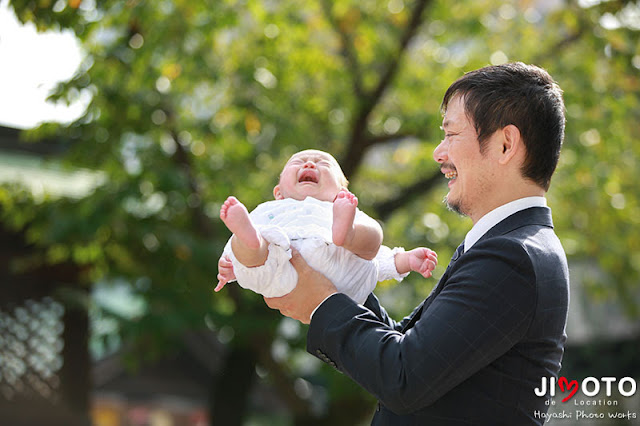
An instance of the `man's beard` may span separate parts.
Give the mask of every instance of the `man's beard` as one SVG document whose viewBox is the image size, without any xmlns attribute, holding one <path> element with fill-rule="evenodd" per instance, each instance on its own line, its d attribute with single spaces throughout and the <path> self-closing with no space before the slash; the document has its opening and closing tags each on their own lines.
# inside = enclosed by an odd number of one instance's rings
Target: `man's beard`
<svg viewBox="0 0 640 426">
<path fill-rule="evenodd" d="M 450 201 L 448 195 L 444 197 L 443 201 L 448 209 L 449 210 L 458 214 L 462 216 L 466 216 L 466 214 L 463 209 L 460 200 L 452 201 Z"/>
</svg>

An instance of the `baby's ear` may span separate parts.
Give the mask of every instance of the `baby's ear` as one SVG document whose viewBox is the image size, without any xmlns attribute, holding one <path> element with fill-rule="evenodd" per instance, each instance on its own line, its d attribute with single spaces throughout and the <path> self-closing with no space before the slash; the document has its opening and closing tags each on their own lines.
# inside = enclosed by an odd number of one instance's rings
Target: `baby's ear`
<svg viewBox="0 0 640 426">
<path fill-rule="evenodd" d="M 284 197 L 281 192 L 280 190 L 280 186 L 278 185 L 276 185 L 273 190 L 274 197 L 276 200 L 280 200 L 284 199 Z"/>
</svg>

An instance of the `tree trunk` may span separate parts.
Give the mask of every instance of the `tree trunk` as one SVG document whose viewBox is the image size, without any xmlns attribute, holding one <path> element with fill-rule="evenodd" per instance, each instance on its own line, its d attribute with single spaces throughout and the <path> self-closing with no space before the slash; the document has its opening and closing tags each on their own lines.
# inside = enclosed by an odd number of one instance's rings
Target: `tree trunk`
<svg viewBox="0 0 640 426">
<path fill-rule="evenodd" d="M 91 380 L 90 382 L 91 362 L 88 348 L 89 334 L 89 322 L 87 310 L 80 306 L 67 306 L 63 318 L 64 326 L 63 337 L 64 347 L 62 352 L 64 363 L 60 371 L 60 379 L 61 402 L 75 417 L 78 425 L 91 425 L 89 414 L 90 406 Z"/>
<path fill-rule="evenodd" d="M 214 388 L 210 398 L 210 425 L 241 426 L 246 414 L 246 408 L 255 376 L 256 359 L 251 349 L 242 345 L 234 345 L 229 351 L 220 374 L 214 382 Z"/>
</svg>

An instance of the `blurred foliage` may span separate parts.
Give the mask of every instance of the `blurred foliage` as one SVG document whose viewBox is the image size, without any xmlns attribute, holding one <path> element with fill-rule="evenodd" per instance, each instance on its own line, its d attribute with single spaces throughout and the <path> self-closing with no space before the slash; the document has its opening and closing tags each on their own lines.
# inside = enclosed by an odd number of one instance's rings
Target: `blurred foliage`
<svg viewBox="0 0 640 426">
<path fill-rule="evenodd" d="M 142 357 L 159 356 L 188 329 L 233 330 L 229 345 L 249 345 L 256 341 L 275 348 L 268 360 L 263 357 L 261 380 L 298 389 L 288 401 L 296 418 L 315 403 L 314 416 L 325 419 L 340 406 L 344 425 L 368 418 L 371 400 L 345 378 L 303 356 L 305 328 L 283 335 L 281 316 L 267 309 L 260 296 L 229 286 L 219 294 L 212 293 L 218 258 L 229 234 L 217 216 L 220 204 L 232 193 L 251 208 L 268 199 L 284 161 L 296 150 L 312 147 L 332 152 L 342 163 L 364 210 L 384 220 L 387 246 L 430 246 L 440 253 L 439 275 L 471 224 L 448 213 L 441 202 L 446 190 L 431 155 L 440 138 L 440 100 L 448 85 L 465 72 L 492 63 L 520 60 L 547 68 L 564 90 L 568 123 L 563 154 L 548 197 L 557 230 L 570 258 L 595 262 L 609 278 L 587 283 L 595 298 L 620 303 L 630 315 L 638 315 L 636 300 L 640 271 L 640 240 L 636 237 L 640 215 L 637 179 L 640 129 L 640 8 L 635 1 L 427 1 L 323 1 L 227 0 L 192 2 L 180 0 L 75 1 L 11 0 L 11 4 L 22 22 L 34 21 L 39 29 L 72 29 L 81 42 L 86 57 L 74 77 L 57 88 L 51 100 L 71 102 L 86 92 L 93 98 L 84 116 L 68 126 L 47 124 L 30 132 L 30 138 L 56 137 L 73 143 L 65 158 L 68 166 L 101 170 L 109 179 L 89 196 L 79 200 L 31 199 L 23 193 L 2 192 L 3 220 L 20 227 L 27 223 L 29 240 L 48 249 L 47 262 L 73 261 L 88 265 L 87 282 L 124 278 L 145 302 L 145 314 L 122 324 L 123 340 L 136 343 Z M 378 290 L 392 313 L 403 316 L 429 292 L 436 280 L 425 281 L 414 274 L 401 284 L 382 283 Z M 307 378 L 311 391 L 300 393 L 295 377 Z"/>
</svg>

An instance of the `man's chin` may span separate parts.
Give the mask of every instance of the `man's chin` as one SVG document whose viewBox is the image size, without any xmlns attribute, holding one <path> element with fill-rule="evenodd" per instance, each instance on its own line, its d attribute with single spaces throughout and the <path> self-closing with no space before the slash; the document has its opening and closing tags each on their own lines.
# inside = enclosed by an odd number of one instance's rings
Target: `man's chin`
<svg viewBox="0 0 640 426">
<path fill-rule="evenodd" d="M 445 197 L 443 201 L 449 210 L 458 214 L 462 216 L 466 216 L 466 214 L 463 209 L 459 200 L 450 200 L 448 195 Z"/>
</svg>

